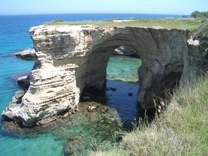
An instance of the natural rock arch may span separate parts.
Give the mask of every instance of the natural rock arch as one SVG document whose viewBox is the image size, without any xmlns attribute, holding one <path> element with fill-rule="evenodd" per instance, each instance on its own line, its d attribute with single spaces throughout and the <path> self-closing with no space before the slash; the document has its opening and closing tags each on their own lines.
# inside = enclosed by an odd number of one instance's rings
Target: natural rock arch
<svg viewBox="0 0 208 156">
<path fill-rule="evenodd" d="M 33 126 L 38 123 L 48 122 L 54 115 L 67 114 L 76 111 L 80 96 L 83 89 L 90 86 L 101 88 L 105 82 L 106 76 L 106 68 L 108 60 L 112 52 L 116 47 L 124 45 L 131 46 L 137 51 L 142 61 L 142 64 L 139 69 L 139 77 L 140 91 L 138 96 L 138 100 L 144 109 L 148 109 L 156 107 L 154 101 L 157 101 L 159 97 L 163 96 L 164 91 L 171 88 L 179 79 L 183 83 L 188 83 L 191 76 L 195 78 L 197 74 L 197 69 L 191 74 L 188 73 L 190 61 L 187 59 L 189 55 L 188 53 L 189 49 L 187 43 L 188 35 L 188 31 L 183 30 L 156 28 L 128 27 L 96 27 L 92 26 L 46 25 L 42 25 L 37 27 L 33 27 L 30 31 L 36 53 L 35 65 L 30 77 L 30 86 L 26 94 L 23 96 L 21 104 L 15 104 L 6 108 L 2 116 L 11 119 L 25 126 Z"/>
<path fill-rule="evenodd" d="M 110 57 L 114 52 L 115 49 L 124 43 L 126 42 L 124 41 L 122 42 L 114 45 L 109 47 L 107 43 L 103 43 L 101 48 L 98 46 L 97 50 L 96 48 L 91 51 L 81 62 L 82 65 L 78 68 L 76 72 L 77 84 L 78 88 L 82 91 L 84 87 L 85 88 L 90 87 L 94 87 L 98 89 L 103 89 L 103 88 L 105 85 L 107 75 L 106 68 L 107 70 L 107 65 Z M 140 55 L 138 54 L 137 54 L 138 56 Z"/>
<path fill-rule="evenodd" d="M 92 43 L 92 46 L 80 63 L 81 64 L 76 72 L 77 84 L 81 91 L 86 87 L 93 86 L 98 88 L 102 88 L 105 83 L 106 79 L 106 69 L 109 58 L 113 52 L 114 49 L 118 47 L 123 45 L 132 47 L 136 50 L 142 61 L 142 64 L 138 71 L 139 76 L 140 92 L 138 98 L 138 100 L 143 108 L 146 109 L 154 108 L 155 106 L 154 101 L 156 101 L 161 97 L 163 97 L 166 89 L 170 89 L 175 83 L 179 81 L 183 71 L 184 66 L 183 61 L 183 55 L 187 50 L 187 45 L 186 43 L 187 35 L 186 31 L 172 30 L 162 29 L 140 28 L 125 28 L 125 32 L 123 28 L 115 28 L 117 32 L 103 40 L 103 38 Z"/>
</svg>

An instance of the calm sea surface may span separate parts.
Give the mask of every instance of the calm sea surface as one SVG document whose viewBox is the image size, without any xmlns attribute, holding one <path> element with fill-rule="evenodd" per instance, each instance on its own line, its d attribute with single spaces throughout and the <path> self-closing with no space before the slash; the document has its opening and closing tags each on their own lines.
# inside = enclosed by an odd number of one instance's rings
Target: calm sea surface
<svg viewBox="0 0 208 156">
<path fill-rule="evenodd" d="M 75 152 L 79 155 L 85 154 L 90 150 L 95 148 L 94 145 L 103 145 L 103 148 L 107 148 L 107 144 L 111 145 L 113 141 L 111 140 L 113 137 L 108 137 L 109 133 L 113 135 L 120 130 L 118 122 L 112 117 L 100 117 L 99 120 L 84 121 L 85 117 L 78 116 L 50 127 L 44 128 L 27 129 L 16 131 L 16 132 L 5 129 L 2 118 L 0 116 L 0 156 L 48 156 L 71 155 Z M 62 19 L 68 21 L 95 20 L 101 20 L 111 18 L 156 18 L 175 17 L 179 18 L 183 16 L 171 15 L 132 14 L 61 14 L 59 15 L 26 15 L 18 16 L 0 16 L 0 113 L 7 106 L 13 94 L 20 88 L 16 83 L 16 78 L 26 73 L 32 69 L 33 61 L 27 61 L 19 59 L 14 56 L 14 53 L 20 50 L 33 47 L 28 31 L 30 27 L 39 25 L 43 23 L 58 19 Z M 117 88 L 116 93 L 111 90 L 107 90 L 105 94 L 105 104 L 117 110 L 118 116 L 122 123 L 129 123 L 134 121 L 137 111 L 137 100 L 138 84 L 125 82 L 123 81 L 137 81 L 137 68 L 141 63 L 139 59 L 124 57 L 112 57 L 110 59 L 107 71 L 108 77 L 107 87 Z M 133 93 L 133 96 L 128 96 L 129 92 Z M 112 123 L 114 128 L 112 130 Z"/>
</svg>

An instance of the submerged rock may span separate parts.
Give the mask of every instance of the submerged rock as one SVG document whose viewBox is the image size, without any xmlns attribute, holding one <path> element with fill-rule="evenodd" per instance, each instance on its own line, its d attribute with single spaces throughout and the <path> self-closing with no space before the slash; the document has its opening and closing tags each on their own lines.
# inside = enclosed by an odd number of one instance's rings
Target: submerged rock
<svg viewBox="0 0 208 156">
<path fill-rule="evenodd" d="M 82 140 L 83 138 L 83 136 L 79 135 L 75 136 L 73 136 L 69 138 L 70 143 L 73 144 L 74 144 Z"/>
<path fill-rule="evenodd" d="M 116 91 L 116 88 L 110 87 L 109 89 L 112 91 Z"/>
</svg>

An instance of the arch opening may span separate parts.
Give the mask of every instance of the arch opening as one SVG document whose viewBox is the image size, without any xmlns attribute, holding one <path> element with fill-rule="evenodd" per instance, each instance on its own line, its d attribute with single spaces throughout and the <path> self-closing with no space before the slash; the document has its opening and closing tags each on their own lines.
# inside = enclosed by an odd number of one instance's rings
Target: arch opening
<svg viewBox="0 0 208 156">
<path fill-rule="evenodd" d="M 134 47 L 121 45 L 122 46 L 115 46 L 106 48 L 105 52 L 103 52 L 106 56 L 101 57 L 101 54 L 99 54 L 99 58 L 103 58 L 98 60 L 97 55 L 96 57 L 97 52 L 95 52 L 93 57 L 90 57 L 95 59 L 90 61 L 90 63 L 94 63 L 92 72 L 88 72 L 87 78 L 91 76 L 91 81 L 85 81 L 90 83 L 84 86 L 82 93 L 81 91 L 80 101 L 90 102 L 91 101 L 97 102 L 109 107 L 115 109 L 125 129 L 132 129 L 132 123 L 135 123 L 137 118 L 138 112 L 138 100 L 137 100 L 139 88 L 138 77 L 138 69 L 141 65 L 141 60 L 137 52 Z M 93 74 L 97 73 L 94 71 L 98 71 L 99 76 L 103 76 L 99 79 L 93 78 Z"/>
</svg>

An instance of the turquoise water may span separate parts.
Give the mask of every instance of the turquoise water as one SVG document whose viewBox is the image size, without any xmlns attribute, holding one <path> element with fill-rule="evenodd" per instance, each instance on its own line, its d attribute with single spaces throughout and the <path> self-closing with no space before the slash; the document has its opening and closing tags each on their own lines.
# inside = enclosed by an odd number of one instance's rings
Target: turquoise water
<svg viewBox="0 0 208 156">
<path fill-rule="evenodd" d="M 119 74 L 123 66 L 128 70 L 128 64 L 132 59 L 136 66 L 140 61 L 139 59 L 117 56 L 119 57 L 111 57 L 107 68 L 108 74 L 111 80 L 108 79 L 106 88 L 116 88 L 116 92 L 109 89 L 103 94 L 95 94 L 96 98 L 91 100 L 93 102 L 82 102 L 79 104 L 80 112 L 76 113 L 72 118 L 67 118 L 54 123 L 50 126 L 44 127 L 38 127 L 31 129 L 18 129 L 5 126 L 1 120 L 0 141 L 1 144 L 0 149 L 2 155 L 15 155 L 19 156 L 26 155 L 30 156 L 39 155 L 49 156 L 70 155 L 74 155 L 75 152 L 78 155 L 87 155 L 92 150 L 103 150 L 108 149 L 115 144 L 118 136 L 123 133 L 124 127 L 127 128 L 130 124 L 136 120 L 135 118 L 137 114 L 137 102 L 138 84 L 121 81 L 126 78 Z M 15 80 L 18 76 L 26 72 L 20 72 L 13 74 L 9 70 L 5 79 L 6 82 L 2 85 L 5 89 L 0 92 L 4 92 L 4 96 L 1 94 L 2 99 L 4 99 L 5 104 L 9 102 L 13 92 L 19 88 L 16 83 Z M 26 61 L 16 58 L 13 55 L 9 55 L 16 65 L 12 67 L 18 69 L 23 65 L 26 69 L 32 66 L 32 61 Z M 97 106 L 100 108 L 93 112 L 88 112 L 86 108 L 93 105 Z M 110 110 L 106 113 L 103 114 L 102 108 L 105 110 L 105 105 L 115 109 Z M 111 74 L 113 75 L 112 71 L 116 73 L 120 80 L 112 80 Z M 132 75 L 128 80 L 138 80 L 137 76 L 132 79 Z M 117 63 L 116 70 L 112 69 L 115 62 Z M 137 70 L 135 67 L 135 71 L 131 74 L 136 75 Z M 133 95 L 131 96 L 127 95 L 130 91 Z M 74 141 L 74 137 L 79 139 Z M 1 104 L 2 111 L 4 108 Z M 21 65 L 18 68 L 17 64 Z M 16 151 L 14 153 L 10 151 Z"/>
<path fill-rule="evenodd" d="M 30 156 L 39 155 L 49 156 L 68 155 L 75 153 L 79 155 L 84 155 L 91 150 L 96 149 L 106 149 L 116 142 L 116 134 L 123 131 L 122 123 L 125 125 L 131 124 L 135 119 L 137 112 L 137 101 L 138 83 L 129 83 L 121 81 L 125 79 L 126 75 L 121 73 L 120 71 L 123 67 L 131 69 L 132 63 L 133 61 L 137 66 L 140 61 L 138 59 L 125 57 L 113 57 L 109 59 L 109 64 L 107 69 L 110 80 L 107 81 L 107 88 L 116 88 L 116 91 L 108 90 L 101 96 L 104 100 L 94 102 L 82 102 L 80 107 L 87 105 L 98 104 L 105 104 L 117 110 L 114 114 L 116 116 L 99 116 L 99 112 L 94 112 L 89 114 L 90 117 L 83 115 L 84 110 L 76 114 L 73 119 L 69 118 L 46 128 L 35 128 L 30 130 L 20 129 L 19 131 L 6 129 L 1 119 L 0 142 L 1 143 L 0 150 L 2 155 L 15 155 L 19 156 L 26 155 Z M 0 91 L 1 110 L 3 110 L 10 100 L 14 92 L 19 88 L 15 80 L 18 76 L 27 72 L 27 70 L 32 68 L 33 61 L 27 61 L 16 58 L 14 55 L 11 54 L 2 56 L 2 63 L 4 64 L 6 59 L 9 62 L 10 68 L 6 70 L 1 68 L 1 78 L 5 80 L 1 82 L 2 89 Z M 75 136 L 81 136 L 85 140 L 83 140 L 71 145 L 70 138 Z M 133 81 L 138 79 L 136 75 L 137 71 L 136 67 L 132 74 L 136 76 L 134 77 L 130 76 L 129 80 Z M 112 80 L 111 74 L 113 75 L 116 74 L 120 80 Z M 129 92 L 133 93 L 133 96 L 128 96 Z M 115 61 L 117 65 L 115 69 L 114 65 Z M 131 63 L 130 67 L 128 67 L 129 62 Z M 111 127 L 113 123 L 114 129 Z M 10 151 L 16 151 L 14 153 Z M 106 136 L 110 135 L 110 137 Z"/>
<path fill-rule="evenodd" d="M 125 56 L 112 56 L 109 61 L 107 71 L 108 79 L 113 80 L 120 80 L 130 82 L 137 82 L 139 78 L 138 77 L 138 68 L 141 64 L 141 60 L 137 58 L 132 58 Z"/>
<path fill-rule="evenodd" d="M 49 133 L 49 134 L 40 135 L 28 137 L 13 137 L 9 136 L 5 137 L 6 136 L 1 136 L 0 141 L 1 142 L 0 149 L 1 153 L 0 155 L 5 156 L 39 156 L 43 155 L 48 156 L 56 156 L 63 155 L 62 152 L 62 145 L 59 141 L 55 141 L 54 137 L 53 135 Z"/>
</svg>

